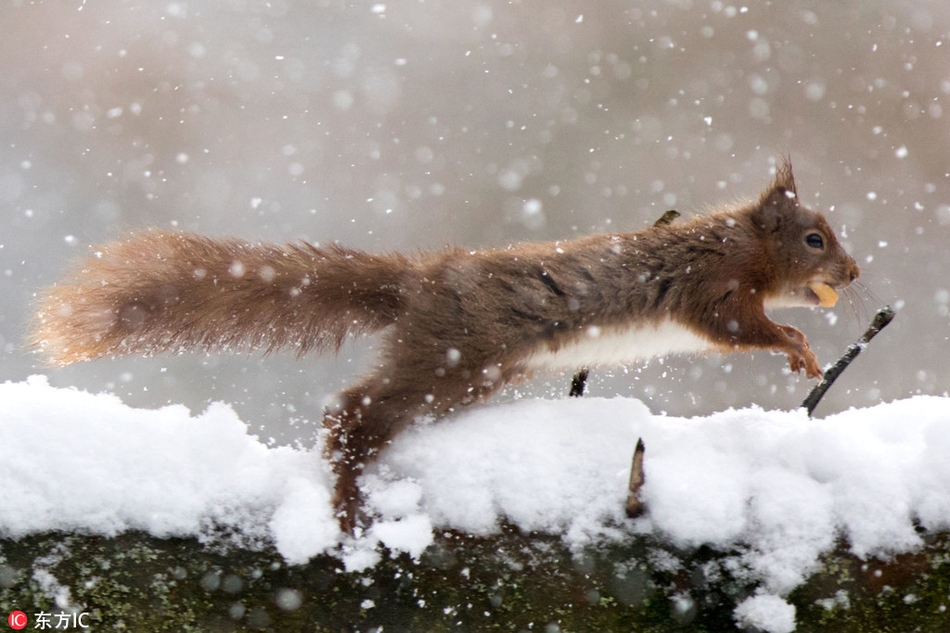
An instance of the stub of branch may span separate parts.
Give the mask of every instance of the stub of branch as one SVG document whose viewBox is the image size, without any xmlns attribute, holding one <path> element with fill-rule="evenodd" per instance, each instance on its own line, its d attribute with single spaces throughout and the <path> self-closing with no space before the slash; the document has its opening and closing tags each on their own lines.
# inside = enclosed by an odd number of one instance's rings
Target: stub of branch
<svg viewBox="0 0 950 633">
<path fill-rule="evenodd" d="M 857 342 L 849 346 L 843 356 L 825 372 L 823 379 L 813 389 L 807 396 L 802 405 L 810 418 L 820 400 L 838 377 L 880 331 L 889 324 L 896 314 L 890 306 L 885 306 L 876 313 L 867 331 L 861 336 Z"/>
<path fill-rule="evenodd" d="M 640 496 L 640 492 L 645 480 L 643 464 L 645 447 L 641 437 L 637 443 L 633 455 L 626 504 L 626 513 L 629 518 L 636 518 L 642 515 L 645 508 Z"/>
<path fill-rule="evenodd" d="M 588 368 L 582 368 L 575 373 L 572 379 L 569 395 L 571 397 L 579 397 L 583 396 L 586 388 L 586 382 L 589 372 Z"/>
<path fill-rule="evenodd" d="M 678 211 L 672 209 L 666 211 L 652 226 L 657 227 L 671 224 L 671 223 L 681 215 Z"/>
</svg>

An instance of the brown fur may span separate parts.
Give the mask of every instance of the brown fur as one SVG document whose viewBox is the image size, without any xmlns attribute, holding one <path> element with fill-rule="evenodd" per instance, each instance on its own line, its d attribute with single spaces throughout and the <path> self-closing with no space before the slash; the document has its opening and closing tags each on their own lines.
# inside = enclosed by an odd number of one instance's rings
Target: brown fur
<svg viewBox="0 0 950 633">
<path fill-rule="evenodd" d="M 148 231 L 103 246 L 67 278 L 64 284 L 51 287 L 43 294 L 35 340 L 43 352 L 60 365 L 106 356 L 144 354 L 191 349 L 294 349 L 298 352 L 337 350 L 347 334 L 371 333 L 393 322 L 400 306 L 399 287 L 409 261 L 399 255 L 377 256 L 338 247 L 319 248 L 305 244 L 276 245 L 212 239 L 192 234 Z"/>
<path fill-rule="evenodd" d="M 345 336 L 386 329 L 379 365 L 357 385 L 343 392 L 323 420 L 329 434 L 326 450 L 337 475 L 335 502 L 342 528 L 353 529 L 358 508 L 357 479 L 362 469 L 392 437 L 419 415 L 442 414 L 530 374 L 531 355 L 577 344 L 594 328 L 609 332 L 674 322 L 700 338 L 711 351 L 770 349 L 787 354 L 791 368 L 817 378 L 822 372 L 801 331 L 772 322 L 765 314 L 764 302 L 783 299 L 802 306 L 818 304 L 807 283 L 818 280 L 841 289 L 860 274 L 856 263 L 843 250 L 823 217 L 799 204 L 790 166 L 785 165 L 759 201 L 634 233 L 596 235 L 563 242 L 524 244 L 484 252 L 450 249 L 410 259 L 399 255 L 376 255 L 335 247 L 257 244 L 178 233 L 147 232 L 104 246 L 62 284 L 48 289 L 41 301 L 34 341 L 53 362 L 63 364 L 105 356 L 199 349 L 293 348 L 299 353 L 337 349 Z M 804 241 L 813 232 L 821 235 L 825 246 L 818 250 Z"/>
</svg>

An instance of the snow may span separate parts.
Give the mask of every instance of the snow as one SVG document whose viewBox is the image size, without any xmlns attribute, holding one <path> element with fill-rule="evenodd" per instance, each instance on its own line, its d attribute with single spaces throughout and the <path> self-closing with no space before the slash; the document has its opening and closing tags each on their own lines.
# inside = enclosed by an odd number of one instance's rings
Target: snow
<svg viewBox="0 0 950 633">
<path fill-rule="evenodd" d="M 950 529 L 950 397 L 922 396 L 843 412 L 822 420 L 810 420 L 803 411 L 766 411 L 755 407 L 688 419 L 655 415 L 634 399 L 525 400 L 470 409 L 441 422 L 421 421 L 397 438 L 362 479 L 366 505 L 376 518 L 356 539 L 340 535 L 329 506 L 332 479 L 319 448 L 270 447 L 252 435 L 228 405 L 217 403 L 196 416 L 180 405 L 155 410 L 133 409 L 114 396 L 51 387 L 44 376 L 34 376 L 25 381 L 0 384 L 0 534 L 12 538 L 52 529 L 112 535 L 137 528 L 158 536 L 193 535 L 205 540 L 231 527 L 248 546 L 271 541 L 289 563 L 300 564 L 321 553 L 340 557 L 347 568 L 355 571 L 379 562 L 380 545 L 418 557 L 432 541 L 434 529 L 452 528 L 482 535 L 494 533 L 505 520 L 524 530 L 559 534 L 574 551 L 601 542 L 649 532 L 685 548 L 706 544 L 721 550 L 736 549 L 741 570 L 759 581 L 762 592 L 737 606 L 735 619 L 775 633 L 794 629 L 794 608 L 782 599 L 816 569 L 818 558 L 843 536 L 858 556 L 904 553 L 921 545 L 913 521 L 933 530 Z M 639 436 L 646 442 L 646 517 L 628 521 L 623 513 L 632 450 Z"/>
<path fill-rule="evenodd" d="M 772 595 L 757 595 L 747 599 L 738 605 L 734 612 L 737 622 L 744 627 L 750 627 L 770 633 L 792 633 L 795 629 L 795 607 L 789 604 L 779 597 Z"/>
</svg>

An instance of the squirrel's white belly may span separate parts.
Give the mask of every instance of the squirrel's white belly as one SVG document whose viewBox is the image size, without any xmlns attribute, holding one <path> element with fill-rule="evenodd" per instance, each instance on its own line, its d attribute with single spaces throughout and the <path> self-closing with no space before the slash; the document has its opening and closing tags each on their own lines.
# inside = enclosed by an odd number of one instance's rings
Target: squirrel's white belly
<svg viewBox="0 0 950 633">
<path fill-rule="evenodd" d="M 714 347 L 709 340 L 696 334 L 689 329 L 671 320 L 666 320 L 657 325 L 605 328 L 593 326 L 570 343 L 565 344 L 555 351 L 544 343 L 526 360 L 530 370 L 568 370 L 597 365 L 619 365 L 679 353 L 694 353 L 708 351 Z"/>
</svg>

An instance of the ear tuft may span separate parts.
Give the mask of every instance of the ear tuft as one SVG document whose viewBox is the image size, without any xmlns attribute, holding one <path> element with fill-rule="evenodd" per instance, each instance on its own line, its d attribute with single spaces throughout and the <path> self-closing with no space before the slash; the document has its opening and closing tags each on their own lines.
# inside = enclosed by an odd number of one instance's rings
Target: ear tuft
<svg viewBox="0 0 950 633">
<path fill-rule="evenodd" d="M 790 158 L 784 157 L 780 165 L 777 166 L 775 176 L 772 182 L 768 188 L 762 195 L 759 202 L 763 206 L 773 206 L 788 207 L 787 201 L 797 199 L 797 189 L 792 169 Z"/>
<path fill-rule="evenodd" d="M 782 217 L 794 212 L 798 208 L 797 191 L 790 160 L 786 156 L 777 168 L 775 176 L 770 186 L 762 195 L 758 204 L 761 226 L 768 231 L 775 231 L 781 223 Z"/>
<path fill-rule="evenodd" d="M 769 189 L 768 194 L 778 190 L 782 190 L 791 194 L 789 198 L 797 197 L 797 190 L 794 178 L 791 161 L 789 157 L 783 157 L 782 163 L 776 167 L 776 174 L 772 184 Z"/>
</svg>

